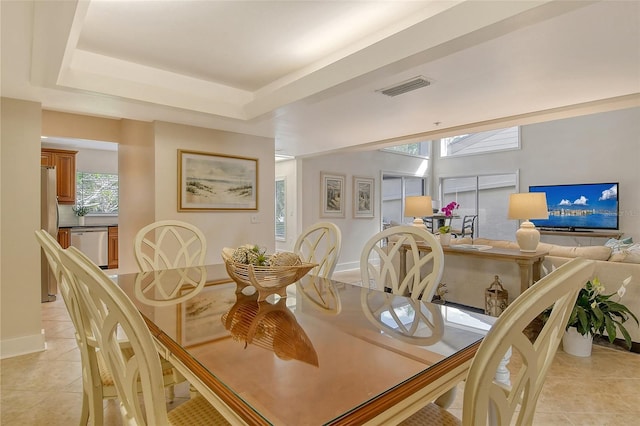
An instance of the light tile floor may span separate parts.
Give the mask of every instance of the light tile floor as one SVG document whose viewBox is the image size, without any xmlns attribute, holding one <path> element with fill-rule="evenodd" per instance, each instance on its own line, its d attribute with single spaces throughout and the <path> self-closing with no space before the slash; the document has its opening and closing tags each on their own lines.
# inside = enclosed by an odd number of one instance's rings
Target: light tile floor
<svg viewBox="0 0 640 426">
<path fill-rule="evenodd" d="M 0 426 L 44 425 L 49 426 L 77 425 L 80 416 L 82 384 L 79 354 L 73 336 L 73 327 L 61 298 L 54 302 L 42 304 L 43 324 L 47 341 L 47 351 L 16 357 L 0 361 Z M 545 384 L 536 410 L 535 425 L 609 425 L 613 426 L 635 424 L 640 416 L 640 355 L 606 347 L 594 345 L 593 354 L 588 358 L 573 357 L 559 350 Z M 105 425 L 120 426 L 121 422 L 115 401 L 105 401 Z M 463 384 L 461 384 L 450 410 L 456 416 L 461 416 Z M 176 386 L 176 399 L 170 408 L 188 399 L 188 384 Z M 336 273 L 336 278 L 349 282 L 358 282 L 359 273 Z"/>
<path fill-rule="evenodd" d="M 594 344 L 591 358 L 582 358 L 569 355 L 558 349 L 537 404 L 534 425 L 545 426 L 560 425 L 593 426 L 619 426 L 637 424 L 640 417 L 640 354 Z M 455 400 L 448 410 L 461 419 L 464 388 L 464 382 L 458 386 Z M 360 283 L 359 270 L 334 273 L 334 278 L 348 283 Z M 519 362 L 515 354 L 511 362 L 515 366 Z"/>
<path fill-rule="evenodd" d="M 0 426 L 28 426 L 32 425 L 61 426 L 78 425 L 81 412 L 82 388 L 80 355 L 73 335 L 74 329 L 62 299 L 59 295 L 56 301 L 42 304 L 42 315 L 47 345 L 47 351 L 1 360 L 0 364 Z M 122 425 L 117 402 L 113 400 L 106 400 L 104 404 L 104 424 L 110 426 L 118 426 Z M 187 400 L 189 393 L 188 382 L 175 386 L 176 399 L 167 407 L 172 408 Z"/>
</svg>

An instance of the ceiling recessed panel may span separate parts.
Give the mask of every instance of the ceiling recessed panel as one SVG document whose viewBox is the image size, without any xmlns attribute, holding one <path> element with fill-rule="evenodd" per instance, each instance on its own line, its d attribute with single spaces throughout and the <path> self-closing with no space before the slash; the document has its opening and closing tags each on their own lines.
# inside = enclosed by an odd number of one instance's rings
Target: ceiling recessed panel
<svg viewBox="0 0 640 426">
<path fill-rule="evenodd" d="M 77 47 L 83 50 L 234 87 L 240 89 L 254 91 L 276 80 L 364 39 L 413 15 L 431 2 L 424 1 L 150 1 L 92 1 L 87 11 Z"/>
<path fill-rule="evenodd" d="M 2 2 L 2 63 L 2 95 L 40 102 L 44 109 L 147 121 L 158 120 L 276 138 L 276 149 L 284 154 L 310 155 L 362 144 L 368 147 L 413 135 L 453 132 L 461 128 L 496 125 L 517 117 L 548 117 L 551 110 L 580 114 L 595 104 L 613 108 L 638 104 L 640 89 L 640 1 L 569 2 L 565 1 L 356 1 L 70 1 Z M 375 91 L 418 76 L 423 76 L 432 84 L 396 97 L 386 97 Z"/>
</svg>

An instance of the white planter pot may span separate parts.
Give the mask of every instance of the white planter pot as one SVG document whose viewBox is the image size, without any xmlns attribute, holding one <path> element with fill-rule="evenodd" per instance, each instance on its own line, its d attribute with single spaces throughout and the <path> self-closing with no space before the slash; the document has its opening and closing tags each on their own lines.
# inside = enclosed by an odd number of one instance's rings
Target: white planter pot
<svg viewBox="0 0 640 426">
<path fill-rule="evenodd" d="M 84 226 L 85 224 L 85 217 L 83 216 L 79 216 L 78 219 L 78 223 L 80 226 Z"/>
<path fill-rule="evenodd" d="M 576 327 L 570 327 L 564 334 L 562 339 L 563 349 L 568 354 L 581 357 L 587 357 L 591 356 L 593 337 L 590 333 L 584 336 L 577 332 Z"/>
<path fill-rule="evenodd" d="M 451 235 L 450 233 L 445 233 L 447 234 L 440 234 L 439 237 L 441 245 L 446 246 L 450 245 Z"/>
</svg>

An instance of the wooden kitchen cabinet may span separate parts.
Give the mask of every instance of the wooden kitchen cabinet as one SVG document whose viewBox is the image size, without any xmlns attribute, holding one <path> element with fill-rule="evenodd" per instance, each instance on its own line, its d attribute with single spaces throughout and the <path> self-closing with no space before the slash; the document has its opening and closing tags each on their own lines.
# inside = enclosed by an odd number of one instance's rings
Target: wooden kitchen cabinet
<svg viewBox="0 0 640 426">
<path fill-rule="evenodd" d="M 114 227 L 108 227 L 108 269 L 114 269 L 118 267 L 118 226 Z"/>
<path fill-rule="evenodd" d="M 59 204 L 75 204 L 76 199 L 76 167 L 75 163 L 77 151 L 51 149 L 49 148 L 41 148 L 41 165 L 48 166 L 56 168 L 56 182 L 58 201 Z"/>
<path fill-rule="evenodd" d="M 44 148 L 41 152 L 41 165 L 43 166 L 47 166 L 51 167 L 55 166 L 54 160 L 54 156 L 53 152 L 49 151 L 50 150 L 45 151 Z"/>
<path fill-rule="evenodd" d="M 64 250 L 70 246 L 70 228 L 59 228 L 57 238 L 58 242 Z"/>
</svg>

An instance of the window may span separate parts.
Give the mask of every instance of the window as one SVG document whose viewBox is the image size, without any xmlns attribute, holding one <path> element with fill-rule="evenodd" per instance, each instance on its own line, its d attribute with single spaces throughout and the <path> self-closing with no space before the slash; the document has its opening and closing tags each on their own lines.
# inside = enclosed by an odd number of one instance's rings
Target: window
<svg viewBox="0 0 640 426">
<path fill-rule="evenodd" d="M 411 223 L 413 218 L 404 218 L 404 200 L 406 196 L 422 195 L 426 195 L 427 182 L 427 178 L 411 176 L 404 176 L 384 174 L 382 184 L 382 215 L 384 224 L 397 223 Z"/>
<path fill-rule="evenodd" d="M 118 199 L 119 195 L 118 188 L 118 174 L 113 174 L 77 172 L 76 177 L 76 204 L 85 206 L 89 208 L 89 214 L 118 214 Z"/>
<path fill-rule="evenodd" d="M 460 177 L 444 178 L 440 179 L 440 189 L 443 206 L 452 201 L 457 201 L 460 205 L 455 214 L 460 217 L 453 220 L 452 227 L 456 229 L 460 228 L 463 215 L 478 215 L 476 226 L 476 236 L 494 239 L 512 239 L 517 229 L 517 221 L 507 219 L 508 201 L 510 194 L 517 192 L 518 182 L 518 173 L 510 173 Z"/>
<path fill-rule="evenodd" d="M 470 134 L 460 135 L 448 138 L 441 139 L 441 157 L 447 157 L 478 154 L 513 149 L 518 149 L 520 146 L 520 136 L 519 127 L 514 127 Z"/>
<path fill-rule="evenodd" d="M 284 178 L 278 178 L 275 182 L 275 234 L 276 240 L 286 240 L 286 186 Z"/>
<path fill-rule="evenodd" d="M 384 148 L 383 151 L 389 151 L 406 155 L 423 158 L 429 158 L 430 152 L 431 141 L 425 141 L 423 142 L 411 143 Z"/>
</svg>

